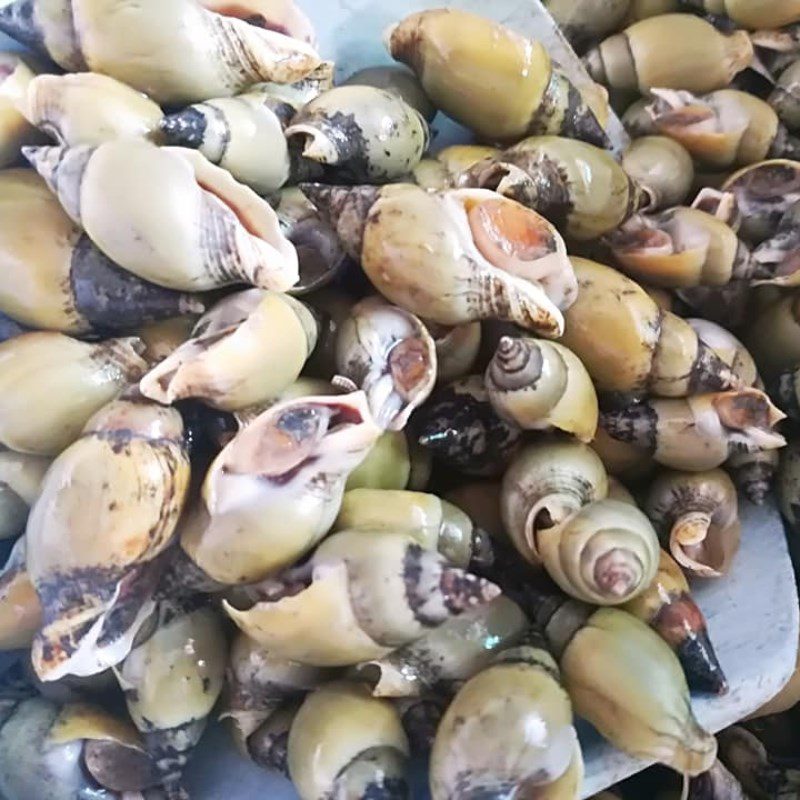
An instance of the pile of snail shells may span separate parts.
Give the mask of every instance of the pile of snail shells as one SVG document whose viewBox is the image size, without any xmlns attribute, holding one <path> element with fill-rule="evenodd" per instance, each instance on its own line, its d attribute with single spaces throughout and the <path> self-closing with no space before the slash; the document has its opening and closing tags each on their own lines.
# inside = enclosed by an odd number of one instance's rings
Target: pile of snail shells
<svg viewBox="0 0 800 800">
<path fill-rule="evenodd" d="M 573 720 L 584 716 L 616 747 L 696 777 L 715 767 L 716 741 L 693 717 L 688 692 L 726 693 L 727 681 L 690 586 L 696 577 L 724 580 L 738 556 L 741 502 L 765 502 L 777 474 L 782 512 L 799 527 L 800 457 L 784 418 L 800 422 L 800 163 L 800 93 L 792 70 L 798 3 L 718 1 L 546 3 L 584 58 L 592 83 L 576 87 L 541 44 L 488 19 L 453 8 L 433 8 L 398 19 L 385 36 L 393 66 L 375 66 L 334 83 L 334 66 L 317 52 L 312 22 L 292 1 L 143 0 L 121 17 L 115 0 L 14 0 L 0 10 L 0 29 L 33 51 L 0 57 L 0 534 L 11 550 L 0 577 L 0 650 L 27 649 L 23 677 L 0 684 L 0 793 L 8 799 L 141 796 L 157 788 L 172 800 L 186 797 L 182 773 L 206 727 L 219 719 L 244 757 L 290 778 L 302 799 L 409 797 L 408 759 L 429 751 L 432 800 L 530 796 L 580 798 L 584 762 Z M 431 123 L 439 111 L 473 131 L 472 143 L 432 147 Z M 622 153 L 613 153 L 605 125 L 613 106 L 634 138 Z"/>
</svg>

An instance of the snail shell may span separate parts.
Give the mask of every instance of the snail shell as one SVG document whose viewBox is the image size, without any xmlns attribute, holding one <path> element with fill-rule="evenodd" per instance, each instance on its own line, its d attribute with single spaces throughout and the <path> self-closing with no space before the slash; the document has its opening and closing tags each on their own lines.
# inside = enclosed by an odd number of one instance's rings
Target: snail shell
<svg viewBox="0 0 800 800">
<path fill-rule="evenodd" d="M 756 505 L 763 505 L 769 496 L 778 470 L 779 458 L 779 450 L 768 450 L 751 453 L 738 453 L 731 456 L 724 464 L 738 490 L 744 494 L 750 502 Z"/>
<path fill-rule="evenodd" d="M 344 81 L 343 85 L 351 85 L 368 86 L 395 93 L 405 102 L 417 110 L 428 123 L 432 122 L 438 111 L 427 96 L 421 84 L 413 72 L 406 68 L 395 65 L 382 65 L 362 69 L 353 74 Z"/>
<path fill-rule="evenodd" d="M 604 37 L 620 29 L 626 18 L 632 4 L 631 0 L 576 0 L 546 0 L 545 6 L 564 34 L 575 46 Z"/>
<path fill-rule="evenodd" d="M 25 155 L 51 187 L 67 212 L 104 254 L 128 271 L 159 285 L 182 290 L 206 290 L 244 281 L 265 289 L 286 290 L 298 280 L 297 256 L 293 247 L 280 232 L 277 216 L 268 204 L 248 188 L 236 182 L 227 171 L 211 164 L 197 151 L 178 148 L 159 148 L 145 140 L 121 139 L 96 146 L 26 148 Z"/>
<path fill-rule="evenodd" d="M 267 770 L 275 771 L 288 778 L 288 736 L 297 713 L 302 703 L 302 699 L 294 699 L 281 704 L 276 710 L 272 711 L 262 723 L 256 728 L 247 741 L 247 755 L 257 764 Z"/>
<path fill-rule="evenodd" d="M 388 300 L 421 317 L 447 326 L 491 318 L 509 321 L 553 339 L 563 333 L 561 310 L 575 301 L 576 287 L 564 244 L 556 229 L 533 211 L 487 190 L 461 189 L 430 193 L 413 185 L 398 184 L 377 189 L 369 187 L 346 188 L 311 185 L 302 188 L 325 217 L 329 218 L 350 254 L 358 258 L 372 283 Z"/>
<path fill-rule="evenodd" d="M 92 415 L 145 372 L 147 365 L 139 355 L 140 343 L 136 338 L 114 339 L 93 343 L 80 342 L 62 334 L 47 332 L 32 332 L 15 337 L 0 345 L 0 443 L 15 450 L 40 455 L 56 455 L 78 438 L 82 429 Z M 31 364 L 36 364 L 36 370 L 31 370 Z"/>
<path fill-rule="evenodd" d="M 412 756 L 427 756 L 430 752 L 439 725 L 450 698 L 439 694 L 429 694 L 422 697 L 413 697 L 393 698 L 392 702 L 399 714 L 403 728 L 408 738 L 411 750 Z"/>
<path fill-rule="evenodd" d="M 219 583 L 232 584 L 254 582 L 296 561 L 328 532 L 338 513 L 348 473 L 361 462 L 381 431 L 370 416 L 363 392 L 340 396 L 314 396 L 285 401 L 266 410 L 232 439 L 213 462 L 203 483 L 202 496 L 181 526 L 180 545 L 195 565 Z"/>
<path fill-rule="evenodd" d="M 68 674 L 93 675 L 120 662 L 129 652 L 137 632 L 154 607 L 151 598 L 157 576 L 153 559 L 168 546 L 185 498 L 189 479 L 189 460 L 182 440 L 183 424 L 177 411 L 137 400 L 115 400 L 104 407 L 87 422 L 82 436 L 55 460 L 46 475 L 27 522 L 27 567 L 43 606 L 44 624 L 33 643 L 32 660 L 40 679 L 52 681 Z"/>
<path fill-rule="evenodd" d="M 0 733 L 0 789 L 8 800 L 73 800 L 79 797 L 90 797 L 105 800 L 122 796 L 117 792 L 137 792 L 151 787 L 155 782 L 152 764 L 145 753 L 136 731 L 130 724 L 97 707 L 81 704 L 60 706 L 42 697 L 3 699 L 4 717 Z"/>
<path fill-rule="evenodd" d="M 542 565 L 541 538 L 556 530 L 583 506 L 606 497 L 608 492 L 608 479 L 601 460 L 591 448 L 579 442 L 551 440 L 540 444 L 528 445 L 516 456 L 503 477 L 500 501 L 500 508 L 505 530 L 519 552 L 526 560 L 535 565 Z"/>
<path fill-rule="evenodd" d="M 362 663 L 355 668 L 355 676 L 370 685 L 374 696 L 389 697 L 424 696 L 427 691 L 450 692 L 462 681 L 469 679 L 487 667 L 495 654 L 515 644 L 522 636 L 528 625 L 527 618 L 517 604 L 501 595 L 487 604 L 468 610 L 412 642 L 383 657 Z"/>
<path fill-rule="evenodd" d="M 440 190 L 458 187 L 463 173 L 479 162 L 485 159 L 499 155 L 501 151 L 497 148 L 489 146 L 469 144 L 471 145 L 452 145 L 439 151 L 434 158 L 424 158 L 413 171 L 414 182 L 426 189 Z"/>
<path fill-rule="evenodd" d="M 668 14 L 637 21 L 620 33 L 611 36 L 587 53 L 584 62 L 592 79 L 615 89 L 637 90 L 644 94 L 653 87 L 681 89 L 694 92 L 709 92 L 727 86 L 735 75 L 751 63 L 754 51 L 748 35 L 742 31 L 736 31 L 730 36 L 723 35 L 708 22 L 690 14 Z"/>
<path fill-rule="evenodd" d="M 143 357 L 150 365 L 154 365 L 163 360 L 190 338 L 197 320 L 196 316 L 184 315 L 146 324 L 135 330 L 135 334 L 144 344 Z"/>
<path fill-rule="evenodd" d="M 719 469 L 698 473 L 662 472 L 650 488 L 645 505 L 645 510 L 678 563 L 686 570 L 702 577 L 719 577 L 727 573 L 739 547 L 741 533 L 736 488 L 726 473 Z"/>
<path fill-rule="evenodd" d="M 399 430 L 404 428 L 413 411 L 427 399 L 433 389 L 437 372 L 436 348 L 433 340 L 424 324 L 411 313 L 388 303 L 377 295 L 358 302 L 352 309 L 349 316 L 339 327 L 336 345 L 337 371 L 354 382 L 357 387 L 365 391 L 370 408 L 376 423 L 384 429 Z"/>
<path fill-rule="evenodd" d="M 647 449 L 611 437 L 602 427 L 598 427 L 595 438 L 590 445 L 600 458 L 609 475 L 627 481 L 636 483 L 651 476 L 658 466 Z"/>
<path fill-rule="evenodd" d="M 758 246 L 753 253 L 754 260 L 758 264 L 760 273 L 758 277 L 765 278 L 757 282 L 757 285 L 766 284 L 791 287 L 800 285 L 800 235 L 797 228 L 800 221 L 800 200 L 789 207 L 782 217 L 773 235 Z"/>
<path fill-rule="evenodd" d="M 310 101 L 295 115 L 285 132 L 290 144 L 294 137 L 302 137 L 304 157 L 328 166 L 334 179 L 347 183 L 385 183 L 408 175 L 421 159 L 428 146 L 430 137 L 426 121 L 416 109 L 404 101 L 397 93 L 364 85 L 347 85 L 332 88 Z"/>
<path fill-rule="evenodd" d="M 0 539 L 16 537 L 23 533 L 30 507 L 38 496 L 43 478 L 51 462 L 51 458 L 9 451 L 0 451 Z"/>
<path fill-rule="evenodd" d="M 781 121 L 790 131 L 797 132 L 800 128 L 800 58 L 781 71 L 774 89 L 768 98 L 768 102 L 776 112 Z"/>
<path fill-rule="evenodd" d="M 634 140 L 623 153 L 621 164 L 626 173 L 639 185 L 649 198 L 648 209 L 657 210 L 679 205 L 687 199 L 693 185 L 695 174 L 694 166 L 690 155 L 681 144 L 665 136 L 646 135 Z"/>
<path fill-rule="evenodd" d="M 784 446 L 787 441 L 772 428 L 785 417 L 760 390 L 750 388 L 737 391 L 699 395 L 681 399 L 652 399 L 619 410 L 600 413 L 600 424 L 611 437 L 647 449 L 658 463 L 673 469 L 700 472 L 718 467 L 735 453 L 774 450 Z"/>
<path fill-rule="evenodd" d="M 698 209 L 678 206 L 655 214 L 638 214 L 608 236 L 607 241 L 616 260 L 624 271 L 636 279 L 660 286 L 676 288 L 704 285 L 721 286 L 733 281 L 762 276 L 750 250 L 741 242 L 729 226 L 712 215 Z"/>
<path fill-rule="evenodd" d="M 471 679 L 460 689 L 445 713 L 437 732 L 431 755 L 430 779 L 432 800 L 456 800 L 460 798 L 497 797 L 522 791 L 547 794 L 547 786 L 554 783 L 566 773 L 573 761 L 583 762 L 572 719 L 572 707 L 569 697 L 560 684 L 558 668 L 551 655 L 538 647 L 521 645 L 501 653 L 492 665 Z M 532 730 L 540 731 L 538 736 L 530 735 Z"/>
<path fill-rule="evenodd" d="M 20 648 L 29 648 L 42 623 L 42 613 L 41 604 L 26 567 L 26 541 L 23 535 L 15 543 L 0 574 L 0 650 L 12 650 Z"/>
<path fill-rule="evenodd" d="M 796 0 L 761 0 L 761 2 L 753 3 L 746 0 L 688 0 L 688 4 L 711 14 L 728 16 L 735 23 L 741 27 L 753 30 L 768 28 L 779 28 L 800 21 L 800 2 Z"/>
<path fill-rule="evenodd" d="M 334 525 L 334 530 L 354 529 L 400 531 L 410 534 L 422 547 L 440 552 L 454 566 L 466 568 L 474 561 L 480 563 L 491 560 L 491 545 L 484 532 L 474 526 L 471 519 L 456 506 L 434 495 L 421 492 L 359 488 L 347 491 L 343 498 L 339 514 Z"/>
<path fill-rule="evenodd" d="M 593 612 L 591 608 L 570 602 L 561 606 L 550 618 L 545 629 L 548 640 L 557 653 L 564 686 L 573 702 L 576 715 L 590 721 L 605 738 L 628 755 L 658 761 L 681 773 L 693 776 L 705 772 L 715 761 L 717 749 L 716 739 L 699 725 L 692 710 L 687 684 L 677 657 L 666 643 L 647 625 L 628 613 L 614 608 L 603 608 Z"/>
<path fill-rule="evenodd" d="M 312 314 L 300 301 L 281 293 L 250 289 L 229 295 L 198 320 L 190 338 L 142 378 L 139 390 L 147 397 L 167 405 L 184 398 L 195 397 L 216 408 L 233 411 L 263 402 L 277 396 L 297 379 L 308 356 L 316 344 L 317 326 Z"/>
<path fill-rule="evenodd" d="M 503 337 L 487 369 L 484 380 L 493 408 L 504 419 L 524 429 L 543 430 L 555 428 L 572 434 L 586 443 L 594 438 L 598 416 L 597 396 L 591 378 L 580 360 L 567 348 L 556 343 L 526 338 Z"/>
<path fill-rule="evenodd" d="M 88 145 L 95 146 L 112 139 L 130 136 L 147 137 L 156 130 L 163 113 L 157 104 L 139 92 L 109 76 L 88 72 L 63 75 L 40 75 L 33 78 L 27 86 L 24 98 L 20 98 L 20 109 L 31 123 L 50 135 L 59 143 L 67 146 Z"/>
<path fill-rule="evenodd" d="M 438 389 L 420 411 L 415 419 L 418 441 L 438 459 L 450 466 L 470 475 L 494 475 L 502 473 L 518 446 L 523 432 L 515 425 L 506 422 L 497 415 L 489 401 L 489 395 L 480 376 L 468 376 Z"/>
<path fill-rule="evenodd" d="M 647 198 L 609 152 L 587 143 L 556 136 L 533 136 L 525 139 L 494 156 L 472 166 L 459 177 L 459 185 L 476 187 L 493 190 L 542 214 L 572 238 L 581 241 L 594 239 L 614 229 L 644 204 Z"/>
<path fill-rule="evenodd" d="M 293 106 L 273 96 L 270 90 L 255 86 L 242 95 L 212 99 L 189 106 L 177 112 L 164 116 L 158 128 L 167 144 L 198 149 L 208 160 L 228 170 L 234 178 L 263 195 L 275 192 L 288 180 L 292 164 L 288 145 L 284 136 L 284 128 L 295 111 Z"/>
<path fill-rule="evenodd" d="M 639 285 L 611 268 L 587 259 L 572 258 L 580 288 L 578 300 L 566 313 L 566 330 L 561 342 L 583 362 L 599 391 L 630 393 L 649 392 L 658 396 L 677 397 L 701 391 L 717 391 L 738 386 L 738 381 L 726 364 L 701 341 L 686 322 L 672 313 L 661 310 Z"/>
<path fill-rule="evenodd" d="M 658 570 L 652 582 L 644 592 L 621 607 L 625 610 L 651 626 L 673 650 L 679 659 L 691 690 L 721 695 L 727 692 L 728 684 L 718 660 L 708 633 L 705 618 L 691 596 L 689 585 L 678 563 L 665 551 L 661 549 Z"/>
<path fill-rule="evenodd" d="M 29 121 L 16 102 L 16 97 L 25 92 L 25 88 L 35 77 L 33 72 L 18 53 L 0 52 L 0 168 L 4 168 L 18 161 L 22 146 L 40 143 L 46 139 Z M 5 8 L 0 11 L 0 19 Z"/>
<path fill-rule="evenodd" d="M 541 43 L 529 40 L 493 21 L 459 9 L 429 9 L 408 16 L 388 31 L 387 44 L 391 56 L 413 68 L 432 102 L 450 117 L 472 129 L 481 138 L 488 141 L 514 141 L 531 134 L 561 134 L 606 147 L 608 139 L 589 102 L 558 68 L 554 67 L 546 49 Z"/>
<path fill-rule="evenodd" d="M 409 488 L 414 466 L 411 460 L 418 461 L 417 457 L 412 457 L 406 434 L 402 431 L 386 431 L 381 433 L 361 463 L 349 473 L 346 484 L 346 492 L 357 489 L 398 490 Z M 420 491 L 424 486 L 414 488 Z M 420 446 L 417 450 L 424 450 Z"/>
<path fill-rule="evenodd" d="M 655 99 L 648 108 L 656 131 L 672 138 L 681 143 L 699 164 L 715 170 L 756 163 L 766 158 L 793 157 L 800 155 L 800 144 L 780 123 L 776 113 L 767 102 L 746 92 L 732 89 L 720 90 L 698 97 L 689 92 L 654 88 L 651 92 Z"/>
<path fill-rule="evenodd" d="M 241 629 L 277 656 L 316 666 L 344 666 L 384 656 L 392 649 L 407 643 L 469 609 L 489 602 L 500 593 L 494 584 L 449 565 L 441 554 L 422 548 L 409 534 L 398 532 L 351 530 L 335 533 L 320 544 L 311 561 L 311 582 L 298 592 L 274 601 L 261 601 L 245 612 L 224 601 L 224 609 Z"/>
<path fill-rule="evenodd" d="M 176 315 L 203 312 L 204 306 L 198 297 L 157 286 L 123 270 L 103 254 L 67 216 L 43 180 L 31 170 L 9 169 L 0 174 L 0 308 L 15 319 L 34 327 L 78 334 L 94 330 L 129 330 L 146 322 Z M 31 221 L 35 221 L 37 236 L 31 236 Z"/>
<path fill-rule="evenodd" d="M 242 0 L 233 8 L 226 0 L 202 0 L 203 7 L 211 11 L 245 20 L 250 24 L 265 29 L 276 31 L 316 47 L 316 34 L 311 21 L 302 9 L 292 0 Z"/>
<path fill-rule="evenodd" d="M 382 797 L 388 800 L 400 800 L 408 795 L 405 771 L 409 745 L 396 710 L 391 703 L 371 697 L 366 689 L 356 684 L 336 682 L 319 689 L 308 696 L 295 717 L 288 737 L 288 761 L 289 773 L 301 800 L 323 800 L 334 797 Z"/>
<path fill-rule="evenodd" d="M 768 304 L 757 313 L 745 330 L 743 340 L 755 359 L 761 374 L 770 386 L 780 373 L 800 363 L 800 293 L 794 291 L 789 293 L 784 293 L 775 301 Z"/>
<path fill-rule="evenodd" d="M 580 600 L 597 605 L 618 605 L 644 592 L 655 576 L 659 557 L 658 537 L 648 519 L 636 506 L 627 502 L 607 498 L 586 505 L 560 525 L 540 531 L 536 539 L 538 555 L 551 578 L 568 594 Z"/>
<path fill-rule="evenodd" d="M 722 191 L 733 194 L 741 215 L 742 223 L 739 232 L 740 237 L 753 244 L 757 244 L 775 235 L 781 220 L 788 209 L 800 200 L 800 163 L 783 159 L 773 159 L 744 167 L 727 178 L 722 187 Z"/>
<path fill-rule="evenodd" d="M 143 737 L 146 748 L 153 759 L 162 784 L 168 789 L 179 783 L 181 772 L 190 751 L 200 738 L 206 721 L 221 691 L 227 658 L 227 643 L 221 617 L 215 610 L 203 607 L 192 610 L 165 606 L 160 609 L 160 617 L 155 632 L 143 643 L 135 647 L 117 669 L 118 680 L 125 694 L 128 711 Z"/>
<path fill-rule="evenodd" d="M 451 327 L 442 326 L 429 321 L 424 321 L 434 341 L 436 349 L 437 371 L 437 382 L 441 384 L 449 383 L 470 373 L 474 366 L 480 351 L 482 333 L 480 321 Z"/>
<path fill-rule="evenodd" d="M 687 321 L 702 341 L 712 348 L 733 371 L 744 386 L 753 386 L 760 388 L 760 379 L 755 361 L 750 353 L 740 340 L 720 325 L 705 319 L 693 318 L 688 318 Z"/>
</svg>

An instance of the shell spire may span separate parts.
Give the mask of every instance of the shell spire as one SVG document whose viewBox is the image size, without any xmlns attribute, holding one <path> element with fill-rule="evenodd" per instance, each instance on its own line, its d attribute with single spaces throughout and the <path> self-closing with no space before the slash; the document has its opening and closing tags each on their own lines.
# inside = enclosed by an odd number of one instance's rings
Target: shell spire
<svg viewBox="0 0 800 800">
<path fill-rule="evenodd" d="M 317 209 L 321 216 L 336 232 L 348 255 L 356 259 L 360 257 L 367 220 L 367 214 L 370 208 L 378 199 L 381 194 L 381 186 L 359 186 L 355 187 L 333 186 L 317 183 L 303 183 L 299 188 Z"/>
</svg>

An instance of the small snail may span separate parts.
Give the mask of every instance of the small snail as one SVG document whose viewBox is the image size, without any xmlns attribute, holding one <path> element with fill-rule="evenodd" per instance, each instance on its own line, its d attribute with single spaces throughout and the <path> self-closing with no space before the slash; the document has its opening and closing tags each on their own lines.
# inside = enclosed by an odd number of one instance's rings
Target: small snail
<svg viewBox="0 0 800 800">
<path fill-rule="evenodd" d="M 690 155 L 682 145 L 668 137 L 647 135 L 635 138 L 624 152 L 622 158 L 622 167 L 633 180 L 640 185 L 649 198 L 648 209 L 657 210 L 679 205 L 685 201 L 689 195 L 695 176 L 694 166 Z"/>
<path fill-rule="evenodd" d="M 42 612 L 41 603 L 29 575 L 26 565 L 26 541 L 24 535 L 15 543 L 7 560 L 0 573 L 0 650 L 10 650 L 30 647 L 42 623 Z"/>
<path fill-rule="evenodd" d="M 0 345 L 0 443 L 15 450 L 40 455 L 56 455 L 78 438 L 90 417 L 146 371 L 147 365 L 140 355 L 141 342 L 135 338 L 110 339 L 92 343 L 78 341 L 60 333 L 48 332 L 31 332 L 13 338 Z"/>
<path fill-rule="evenodd" d="M 673 650 L 681 663 L 690 689 L 720 695 L 728 690 L 727 680 L 719 663 L 707 630 L 707 626 L 702 612 L 691 596 L 689 585 L 677 562 L 665 551 L 661 550 L 658 570 L 652 583 L 642 594 L 624 604 L 621 608 L 651 626 Z"/>
<path fill-rule="evenodd" d="M 772 428 L 785 417 L 762 391 L 750 388 L 738 391 L 699 395 L 681 399 L 661 399 L 647 400 L 619 410 L 601 413 L 600 424 L 611 437 L 647 449 L 658 463 L 673 469 L 700 472 L 718 467 L 735 453 L 780 449 L 786 440 Z"/>
<path fill-rule="evenodd" d="M 26 523 L 30 508 L 37 497 L 45 474 L 51 462 L 49 457 L 0 450 L 0 539 L 16 537 L 24 533 Z"/>
<path fill-rule="evenodd" d="M 590 104 L 559 68 L 555 68 L 546 49 L 540 42 L 528 40 L 498 23 L 459 9 L 430 9 L 409 15 L 391 29 L 387 37 L 387 46 L 392 57 L 410 66 L 418 76 L 425 91 L 436 107 L 473 130 L 482 138 L 491 141 L 513 141 L 532 134 L 560 134 L 606 146 L 607 137 Z"/>
</svg>

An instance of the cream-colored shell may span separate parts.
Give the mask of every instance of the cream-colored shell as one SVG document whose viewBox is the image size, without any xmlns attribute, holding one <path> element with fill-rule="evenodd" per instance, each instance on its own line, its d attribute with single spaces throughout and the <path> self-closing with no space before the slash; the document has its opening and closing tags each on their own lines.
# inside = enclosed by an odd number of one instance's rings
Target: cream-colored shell
<svg viewBox="0 0 800 800">
<path fill-rule="evenodd" d="M 180 104 L 236 94 L 253 83 L 272 80 L 289 83 L 303 78 L 320 65 L 320 58 L 310 45 L 279 33 L 249 24 L 245 21 L 212 12 L 192 0 L 148 0 L 122 6 L 115 0 L 72 0 L 72 11 L 82 53 L 90 69 L 113 77 L 150 96 L 159 103 Z"/>
<path fill-rule="evenodd" d="M 39 598 L 26 567 L 26 541 L 24 535 L 16 541 L 0 574 L 0 650 L 11 650 L 31 647 L 34 636 L 42 625 L 42 608 Z"/>
<path fill-rule="evenodd" d="M 66 211 L 104 253 L 123 268 L 151 282 L 174 289 L 206 290 L 234 283 L 247 282 L 265 289 L 286 290 L 298 280 L 297 252 L 280 231 L 278 219 L 269 204 L 196 151 L 179 148 L 160 148 L 141 139 L 119 139 L 96 146 L 28 148 L 25 155 L 54 190 Z"/>
<path fill-rule="evenodd" d="M 614 745 L 630 755 L 668 765 L 679 772 L 694 776 L 706 771 L 714 763 L 717 749 L 715 738 L 700 726 L 692 712 L 686 680 L 679 662 L 667 644 L 644 623 L 625 612 L 614 609 L 600 609 L 590 616 L 587 624 L 574 635 L 560 659 L 563 682 L 573 702 L 576 714 L 588 720 Z"/>
<path fill-rule="evenodd" d="M 16 536 L 23 531 L 29 508 L 37 498 L 43 477 L 51 462 L 51 458 L 9 451 L 0 451 L 0 539 Z"/>
<path fill-rule="evenodd" d="M 542 219 L 542 229 L 549 229 L 553 250 L 530 264 L 529 271 L 505 271 L 492 264 L 476 246 L 468 221 L 466 208 L 485 201 L 497 201 L 498 195 L 487 190 L 467 189 L 438 193 L 428 193 L 418 187 L 402 185 L 385 191 L 369 210 L 362 248 L 362 265 L 378 290 L 390 300 L 420 316 L 445 325 L 455 325 L 486 318 L 506 319 L 549 337 L 558 337 L 563 331 L 563 317 L 557 304 L 571 293 L 567 287 L 575 284 L 563 241 L 555 229 Z"/>
<path fill-rule="evenodd" d="M 97 145 L 116 138 L 128 136 L 146 136 L 155 131 L 162 116 L 160 107 L 141 93 L 108 76 L 94 73 L 78 73 L 62 75 L 39 75 L 29 82 L 21 110 L 30 122 L 53 136 L 60 143 L 68 146 L 85 145 Z"/>
<path fill-rule="evenodd" d="M 759 379 L 758 369 L 752 356 L 741 341 L 731 333 L 720 325 L 709 320 L 697 318 L 690 318 L 686 320 L 695 331 L 700 339 L 713 349 L 741 380 L 743 386 L 757 386 Z"/>
<path fill-rule="evenodd" d="M 223 600 L 223 608 L 239 628 L 276 656 L 316 666 L 343 666 L 381 657 L 390 652 L 391 648 L 379 645 L 361 627 L 353 609 L 347 566 L 340 561 L 315 567 L 312 584 L 300 593 L 271 603 L 261 602 L 246 611 L 240 610 Z"/>
<path fill-rule="evenodd" d="M 96 343 L 84 343 L 58 333 L 36 333 L 18 336 L 0 345 L 0 443 L 14 450 L 42 455 L 56 455 L 77 438 L 90 416 L 121 392 L 130 382 L 138 379 L 146 369 L 146 363 L 138 356 L 139 340 L 133 338 L 108 340 Z"/>
<path fill-rule="evenodd" d="M 45 139 L 18 108 L 15 96 L 24 91 L 29 82 L 34 79 L 34 73 L 17 53 L 0 52 L 0 168 L 8 167 L 19 159 L 22 146 L 36 143 Z"/>
<path fill-rule="evenodd" d="M 393 705 L 387 701 L 372 698 L 362 686 L 344 683 L 332 683 L 309 695 L 296 715 L 288 740 L 288 761 L 289 773 L 302 800 L 322 800 L 340 796 L 335 792 L 337 779 L 348 766 L 368 751 L 393 750 L 402 761 L 409 756 L 409 745 L 398 714 Z M 378 762 L 373 766 L 378 771 L 380 767 Z"/>
<path fill-rule="evenodd" d="M 196 397 L 217 408 L 233 411 L 264 402 L 277 396 L 297 379 L 308 356 L 316 344 L 316 322 L 303 304 L 285 294 L 251 289 L 228 296 L 198 321 L 193 336 L 142 378 L 139 389 L 145 396 L 166 404 L 182 398 Z"/>
<path fill-rule="evenodd" d="M 126 694 L 128 710 L 139 730 L 149 731 L 153 729 L 165 730 L 205 718 L 211 712 L 222 688 L 227 659 L 227 643 L 222 620 L 217 611 L 209 608 L 203 608 L 187 613 L 179 613 L 160 623 L 155 633 L 142 644 L 134 648 L 117 671 L 119 681 Z"/>
<path fill-rule="evenodd" d="M 191 559 L 214 580 L 230 584 L 254 582 L 293 563 L 316 544 L 330 529 L 338 512 L 347 476 L 363 459 L 381 432 L 369 415 L 363 392 L 339 397 L 315 396 L 285 401 L 268 409 L 242 430 L 226 446 L 211 465 L 204 481 L 201 499 L 185 518 L 181 528 L 181 546 Z M 292 442 L 286 432 L 293 424 L 302 426 L 311 416 L 304 413 L 316 408 L 331 415 L 299 445 Z M 358 415 L 358 422 L 329 426 L 339 406 Z M 280 457 L 284 460 L 279 465 L 272 462 Z"/>
<path fill-rule="evenodd" d="M 695 173 L 691 157 L 683 146 L 668 137 L 649 135 L 634 139 L 623 154 L 621 163 L 628 175 L 639 183 L 650 198 L 649 209 L 661 209 L 681 204 L 689 196 Z"/>
<path fill-rule="evenodd" d="M 554 530 L 551 525 L 558 526 L 585 505 L 605 498 L 608 492 L 607 474 L 599 457 L 589 446 L 575 441 L 550 441 L 528 446 L 518 454 L 505 473 L 502 484 L 500 508 L 505 529 L 517 549 L 526 560 L 535 565 L 543 563 L 539 536 L 549 534 Z"/>
</svg>

